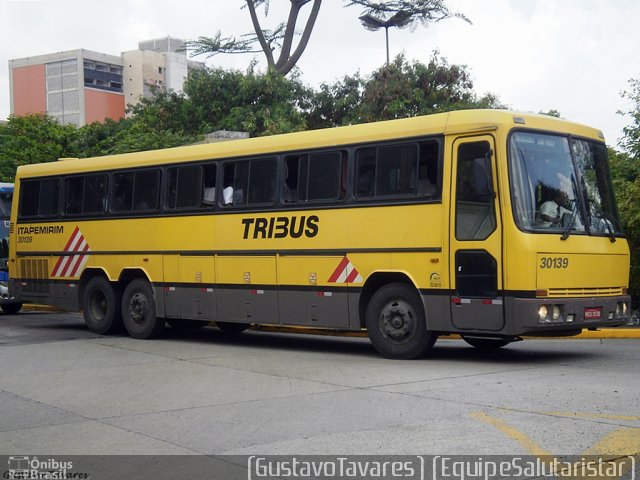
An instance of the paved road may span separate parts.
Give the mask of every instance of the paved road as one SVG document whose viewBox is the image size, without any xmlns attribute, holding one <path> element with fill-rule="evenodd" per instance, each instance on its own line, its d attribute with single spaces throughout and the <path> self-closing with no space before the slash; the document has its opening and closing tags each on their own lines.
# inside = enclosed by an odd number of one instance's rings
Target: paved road
<svg viewBox="0 0 640 480">
<path fill-rule="evenodd" d="M 37 312 L 0 317 L 0 455 L 143 454 L 479 454 L 640 454 L 640 339 L 535 340 L 520 342 L 498 352 L 483 353 L 458 340 L 440 340 L 430 358 L 416 361 L 391 361 L 379 357 L 366 339 L 329 337 L 248 331 L 232 338 L 211 327 L 188 333 L 167 329 L 164 338 L 152 341 L 97 336 L 86 330 L 80 315 Z"/>
</svg>

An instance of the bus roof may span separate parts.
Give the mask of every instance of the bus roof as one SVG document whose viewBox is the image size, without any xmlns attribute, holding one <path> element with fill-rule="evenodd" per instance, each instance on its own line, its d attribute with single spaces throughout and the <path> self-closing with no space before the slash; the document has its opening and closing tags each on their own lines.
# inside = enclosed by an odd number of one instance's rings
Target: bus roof
<svg viewBox="0 0 640 480">
<path fill-rule="evenodd" d="M 564 132 L 601 141 L 605 140 L 602 133 L 596 129 L 550 116 L 512 111 L 488 110 L 462 110 L 417 117 L 314 130 L 216 143 L 195 145 L 83 159 L 67 159 L 63 162 L 53 162 L 19 167 L 20 177 L 43 176 L 78 171 L 88 172 L 116 168 L 123 168 L 158 165 L 182 161 L 197 161 L 211 159 L 240 157 L 316 148 L 323 148 L 395 139 L 468 132 L 476 132 L 500 129 L 507 130 L 516 127 L 531 129 Z"/>
</svg>

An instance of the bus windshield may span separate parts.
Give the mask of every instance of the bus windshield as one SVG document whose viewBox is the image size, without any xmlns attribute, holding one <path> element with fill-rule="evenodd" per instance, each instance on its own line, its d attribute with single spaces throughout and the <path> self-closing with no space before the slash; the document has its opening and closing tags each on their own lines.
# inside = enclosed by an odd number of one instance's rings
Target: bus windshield
<svg viewBox="0 0 640 480">
<path fill-rule="evenodd" d="M 509 158 L 512 196 L 515 220 L 522 230 L 540 232 L 579 233 L 595 235 L 613 235 L 621 233 L 621 226 L 618 219 L 613 191 L 608 172 L 606 146 L 595 142 L 541 133 L 515 132 L 510 139 L 510 154 Z"/>
</svg>

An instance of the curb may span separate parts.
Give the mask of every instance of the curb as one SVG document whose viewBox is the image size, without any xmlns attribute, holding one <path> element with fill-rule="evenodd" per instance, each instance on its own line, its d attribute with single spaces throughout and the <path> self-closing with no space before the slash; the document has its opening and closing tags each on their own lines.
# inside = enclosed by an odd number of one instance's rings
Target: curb
<svg viewBox="0 0 640 480">
<path fill-rule="evenodd" d="M 595 331 L 585 330 L 579 335 L 567 337 L 537 337 L 523 336 L 526 340 L 547 339 L 640 339 L 640 327 L 628 326 L 614 328 L 603 328 Z M 365 331 L 356 332 L 352 331 L 344 331 L 300 326 L 302 327 L 289 327 L 262 325 L 253 325 L 250 330 L 278 333 L 293 333 L 328 336 L 367 338 L 367 335 Z M 26 304 L 22 307 L 24 311 L 35 311 L 64 313 L 64 310 L 49 306 L 30 304 Z M 458 339 L 461 337 L 457 334 L 441 335 L 438 339 Z"/>
</svg>

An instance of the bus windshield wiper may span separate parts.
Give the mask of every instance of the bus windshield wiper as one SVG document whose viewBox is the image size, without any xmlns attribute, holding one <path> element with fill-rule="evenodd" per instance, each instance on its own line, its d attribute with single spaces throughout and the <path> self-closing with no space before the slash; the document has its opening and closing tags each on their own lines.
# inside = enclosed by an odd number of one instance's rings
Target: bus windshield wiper
<svg viewBox="0 0 640 480">
<path fill-rule="evenodd" d="M 578 207 L 577 202 L 573 204 L 571 216 L 569 221 L 565 227 L 561 236 L 561 240 L 566 240 L 570 235 L 571 230 L 573 227 L 578 211 Z"/>
</svg>

